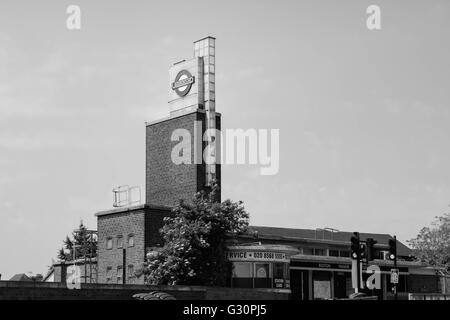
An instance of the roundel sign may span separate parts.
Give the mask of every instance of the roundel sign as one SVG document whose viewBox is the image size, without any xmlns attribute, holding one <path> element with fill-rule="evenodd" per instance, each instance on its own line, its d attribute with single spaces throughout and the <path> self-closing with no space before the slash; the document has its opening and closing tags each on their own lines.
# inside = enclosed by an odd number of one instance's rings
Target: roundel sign
<svg viewBox="0 0 450 320">
<path fill-rule="evenodd" d="M 181 97 L 185 96 L 190 90 L 195 80 L 194 76 L 193 76 L 186 70 L 181 70 L 177 75 L 175 78 L 174 82 L 172 84 L 172 90 L 173 90 Z"/>
</svg>

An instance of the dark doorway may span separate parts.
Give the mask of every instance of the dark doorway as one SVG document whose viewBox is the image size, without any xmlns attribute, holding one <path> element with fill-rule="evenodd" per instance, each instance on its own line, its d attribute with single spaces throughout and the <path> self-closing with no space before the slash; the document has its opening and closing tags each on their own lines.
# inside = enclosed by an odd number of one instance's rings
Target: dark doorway
<svg viewBox="0 0 450 320">
<path fill-rule="evenodd" d="M 346 298 L 347 296 L 347 277 L 345 273 L 343 272 L 335 272 L 334 275 L 334 298 Z"/>
<path fill-rule="evenodd" d="M 291 269 L 290 274 L 291 296 L 293 300 L 309 300 L 308 271 L 306 270 L 292 270 Z"/>
</svg>

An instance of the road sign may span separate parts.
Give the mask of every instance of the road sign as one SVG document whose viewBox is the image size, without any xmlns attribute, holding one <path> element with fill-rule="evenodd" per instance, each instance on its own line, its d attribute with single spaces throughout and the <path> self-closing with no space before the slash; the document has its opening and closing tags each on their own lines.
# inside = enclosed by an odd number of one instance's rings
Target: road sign
<svg viewBox="0 0 450 320">
<path fill-rule="evenodd" d="M 390 282 L 393 284 L 398 284 L 399 282 L 399 269 L 391 269 L 391 273 Z"/>
</svg>

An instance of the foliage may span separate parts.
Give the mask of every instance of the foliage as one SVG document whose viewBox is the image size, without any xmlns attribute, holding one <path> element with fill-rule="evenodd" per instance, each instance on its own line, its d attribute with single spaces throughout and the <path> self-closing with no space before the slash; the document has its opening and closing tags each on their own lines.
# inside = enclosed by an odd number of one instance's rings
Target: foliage
<svg viewBox="0 0 450 320">
<path fill-rule="evenodd" d="M 219 187 L 214 183 L 212 190 L 209 194 L 202 192 L 196 193 L 190 205 L 181 201 L 179 205 L 173 209 L 173 216 L 164 218 L 165 224 L 160 231 L 165 243 L 163 247 L 149 255 L 142 271 L 146 278 L 146 282 L 150 284 L 160 284 L 209 285 L 224 286 L 231 271 L 231 265 L 226 259 L 226 242 L 229 237 L 247 231 L 249 216 L 245 210 L 241 201 L 235 202 L 228 200 L 221 203 L 215 200 Z"/>
<path fill-rule="evenodd" d="M 96 257 L 97 253 L 97 238 L 91 235 L 86 227 L 81 220 L 78 230 L 75 230 L 72 234 L 72 238 L 66 235 L 66 239 L 63 242 L 63 246 L 58 252 L 58 259 L 65 261 L 72 261 L 75 253 L 75 259 L 94 257 Z"/>
<path fill-rule="evenodd" d="M 427 263 L 433 266 L 446 268 L 447 270 L 450 266 L 450 212 L 440 217 L 436 217 L 434 222 L 431 225 L 431 227 L 426 227 L 422 228 L 416 238 L 409 240 L 408 242 L 413 249 L 415 256 L 422 261 Z"/>
</svg>

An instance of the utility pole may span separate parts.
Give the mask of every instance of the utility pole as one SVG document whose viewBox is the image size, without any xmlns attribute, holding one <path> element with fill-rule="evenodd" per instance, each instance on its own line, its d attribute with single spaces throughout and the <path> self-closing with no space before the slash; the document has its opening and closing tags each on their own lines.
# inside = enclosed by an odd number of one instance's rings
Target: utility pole
<svg viewBox="0 0 450 320">
<path fill-rule="evenodd" d="M 126 284 L 126 268 L 125 270 L 126 266 L 126 250 L 127 249 L 123 248 L 123 261 L 122 272 L 123 284 Z"/>
<path fill-rule="evenodd" d="M 356 291 L 357 292 L 359 292 L 359 290 L 361 287 L 361 266 L 360 257 L 358 254 L 357 263 L 357 283 L 358 287 Z"/>
</svg>

